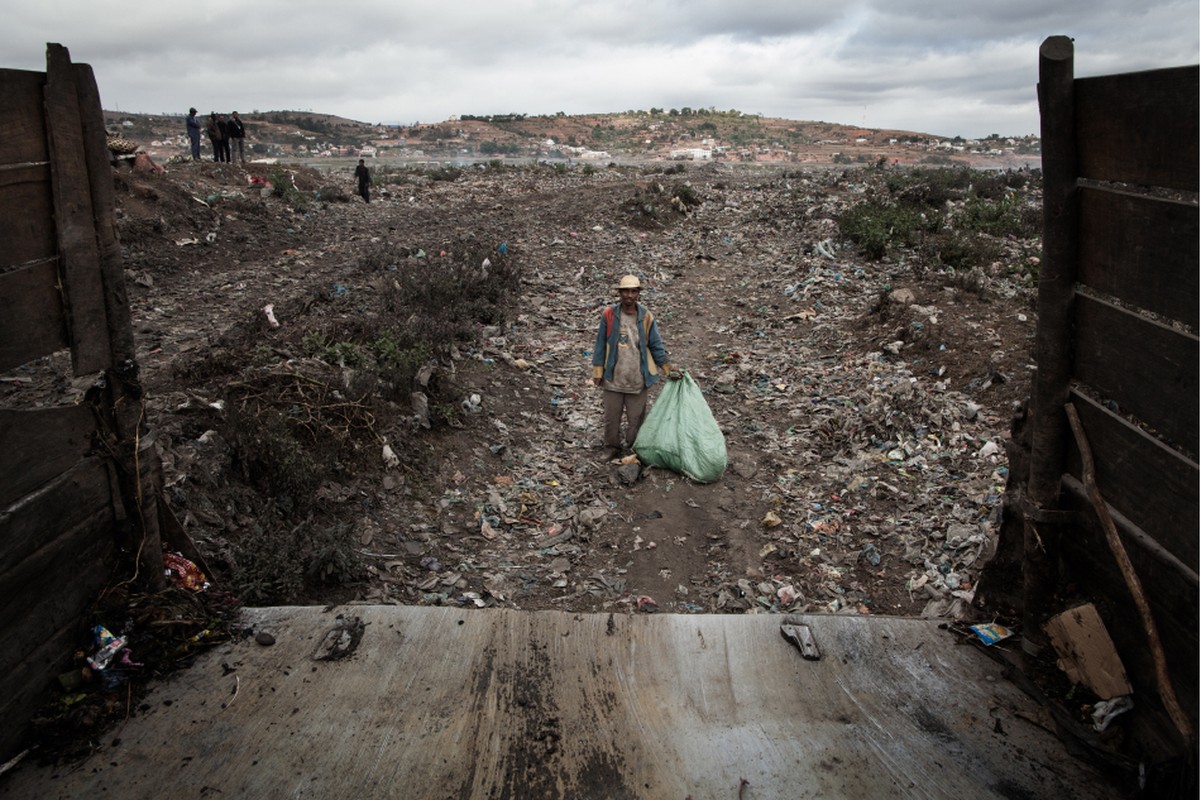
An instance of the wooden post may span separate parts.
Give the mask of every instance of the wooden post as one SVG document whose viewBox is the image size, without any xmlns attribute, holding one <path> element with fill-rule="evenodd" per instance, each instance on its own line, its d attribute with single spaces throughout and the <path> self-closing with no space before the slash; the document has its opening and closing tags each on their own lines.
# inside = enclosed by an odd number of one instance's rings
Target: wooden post
<svg viewBox="0 0 1201 800">
<path fill-rule="evenodd" d="M 154 484 L 158 454 L 144 420 L 135 344 L 125 288 L 121 251 L 115 228 L 112 177 L 99 94 L 90 66 L 72 65 L 66 47 L 50 43 L 47 50 L 47 121 L 60 249 L 64 263 L 64 289 L 72 307 L 71 343 L 77 373 L 101 369 L 107 374 L 102 396 L 102 414 L 115 436 L 122 500 L 129 523 L 130 547 L 137 555 L 139 577 L 154 590 L 165 587 L 157 507 L 159 487 Z M 80 306 L 88 311 L 86 318 L 79 313 Z"/>
<path fill-rule="evenodd" d="M 1032 422 L 1031 466 L 1026 493 L 1032 513 L 1027 513 L 1024 531 L 1023 598 L 1024 648 L 1035 654 L 1047 643 L 1041 627 L 1058 579 L 1060 528 L 1039 518 L 1040 512 L 1057 510 L 1067 442 L 1067 422 L 1063 408 L 1067 400 L 1072 369 L 1071 322 L 1078 244 L 1077 150 L 1075 129 L 1073 43 L 1066 35 L 1046 38 L 1040 49 L 1038 94 L 1041 114 L 1041 140 L 1044 188 L 1043 251 L 1039 274 L 1038 317 L 1035 352 L 1038 368 L 1033 383 L 1031 400 Z"/>
<path fill-rule="evenodd" d="M 73 369 L 77 375 L 106 369 L 112 364 L 91 197 L 75 78 L 66 48 L 52 43 L 47 50 L 47 66 L 45 90 L 46 128 L 49 148 L 56 233 L 59 253 L 63 299 L 68 309 L 67 317 Z"/>
<path fill-rule="evenodd" d="M 84 141 L 84 152 L 89 180 L 95 231 L 99 252 L 99 263 L 113 364 L 120 366 L 127 361 L 135 366 L 136 350 L 125 283 L 121 246 L 116 231 L 114 189 L 101 102 L 95 77 L 89 64 L 74 64 L 73 68 Z"/>
</svg>

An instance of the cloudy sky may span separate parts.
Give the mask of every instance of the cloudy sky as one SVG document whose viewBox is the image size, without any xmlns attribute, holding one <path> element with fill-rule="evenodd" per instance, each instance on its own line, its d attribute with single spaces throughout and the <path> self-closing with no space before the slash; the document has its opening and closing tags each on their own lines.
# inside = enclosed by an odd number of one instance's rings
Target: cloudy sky
<svg viewBox="0 0 1201 800">
<path fill-rule="evenodd" d="M 1199 0 L 841 0 L 333 0 L 214 0 L 136 4 L 120 8 L 91 0 L 53 0 L 19 3 L 5 1 L 0 30 L 0 67 L 44 71 L 46 42 L 63 43 L 74 61 L 93 65 L 105 109 L 152 113 L 219 110 L 312 110 L 370 122 L 437 122 L 460 114 L 617 112 L 631 109 L 712 108 L 780 117 L 972 137 L 1037 133 L 1037 53 L 1043 38 L 1060 33 L 1074 38 L 1077 77 L 1199 62 Z"/>
</svg>

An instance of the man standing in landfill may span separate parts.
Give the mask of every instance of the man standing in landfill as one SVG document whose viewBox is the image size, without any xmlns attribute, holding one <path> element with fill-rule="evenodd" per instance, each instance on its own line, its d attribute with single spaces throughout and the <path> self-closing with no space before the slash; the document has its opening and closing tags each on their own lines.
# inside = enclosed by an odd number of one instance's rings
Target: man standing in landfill
<svg viewBox="0 0 1201 800">
<path fill-rule="evenodd" d="M 210 140 L 212 146 L 214 162 L 220 162 L 224 160 L 224 145 L 225 127 L 223 123 L 219 124 L 218 120 L 218 116 L 216 112 L 211 112 L 206 127 L 206 132 Z"/>
<path fill-rule="evenodd" d="M 228 122 L 224 114 L 218 114 L 218 126 L 221 133 L 221 161 L 227 163 L 231 162 L 231 147 Z"/>
<path fill-rule="evenodd" d="M 369 169 L 366 167 L 364 159 L 360 159 L 355 170 L 355 177 L 357 180 L 357 194 L 363 198 L 366 204 L 370 202 L 369 194 L 370 178 Z"/>
<path fill-rule="evenodd" d="M 622 452 L 621 419 L 625 413 L 627 426 L 625 440 L 627 447 L 632 447 L 647 413 L 648 390 L 662 374 L 674 379 L 680 378 L 680 373 L 672 369 L 652 313 L 639 303 L 641 284 L 637 276 L 625 275 L 618 284 L 619 303 L 604 308 L 599 324 L 593 354 L 593 384 L 603 389 L 604 433 L 604 460 L 610 461 Z"/>
<path fill-rule="evenodd" d="M 197 109 L 193 107 L 189 111 L 186 121 L 186 130 L 190 143 L 192 159 L 196 161 L 200 160 L 200 143 L 201 127 L 199 121 L 196 119 Z"/>
<path fill-rule="evenodd" d="M 245 127 L 237 111 L 233 111 L 231 117 L 227 122 L 227 140 L 230 150 L 230 162 L 236 156 L 240 163 L 245 163 L 244 149 Z"/>
</svg>

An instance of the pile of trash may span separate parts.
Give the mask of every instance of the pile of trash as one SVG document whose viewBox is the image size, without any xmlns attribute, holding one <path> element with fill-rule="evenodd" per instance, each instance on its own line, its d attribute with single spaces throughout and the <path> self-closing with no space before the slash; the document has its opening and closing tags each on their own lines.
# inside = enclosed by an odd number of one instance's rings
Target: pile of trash
<svg viewBox="0 0 1201 800">
<path fill-rule="evenodd" d="M 967 276 L 931 262 L 929 254 L 903 250 L 872 260 L 839 233 L 839 215 L 879 192 L 890 171 L 787 173 L 742 170 L 714 165 L 667 177 L 632 168 L 611 168 L 587 174 L 543 168 L 465 171 L 455 180 L 417 181 L 370 204 L 330 203 L 279 215 L 270 250 L 255 252 L 248 241 L 218 277 L 201 269 L 139 284 L 135 325 L 152 344 L 173 345 L 172 325 L 188 326 L 195 342 L 206 318 L 260 319 L 271 305 L 277 325 L 258 328 L 263 359 L 297 355 L 271 352 L 273 338 L 299 321 L 280 312 L 296 298 L 345 288 L 335 303 L 303 305 L 307 313 L 324 312 L 322 336 L 388 312 L 377 304 L 389 275 L 370 272 L 358 255 L 367 244 L 432 253 L 431 242 L 492 238 L 522 265 L 521 298 L 504 323 L 482 328 L 477 341 L 431 361 L 434 380 L 459 388 L 455 409 L 440 409 L 456 426 L 429 430 L 430 409 L 397 408 L 393 417 L 375 419 L 377 467 L 329 476 L 315 492 L 325 518 L 346 526 L 362 575 L 333 589 L 330 596 L 373 603 L 422 603 L 534 609 L 700 612 L 811 611 L 957 616 L 970 609 L 981 568 L 996 546 L 1010 416 L 1028 391 L 1035 241 L 1002 241 L 998 261 Z M 615 281 L 628 272 L 643 278 L 642 302 L 654 312 L 673 363 L 693 375 L 726 439 L 730 467 L 707 487 L 631 458 L 600 462 L 600 398 L 588 376 L 600 309 L 615 301 Z M 190 354 L 177 351 L 175 376 L 153 407 L 171 495 L 192 536 L 218 564 L 228 562 L 232 543 L 266 524 L 232 463 L 222 435 L 219 382 L 177 368 Z M 655 226 L 631 223 L 630 207 L 661 199 Z M 269 226 L 273 199 L 254 218 Z M 145 238 L 131 245 L 141 254 L 154 251 Z M 1040 202 L 1032 179 L 1025 203 Z M 139 257 L 139 272 L 149 272 L 150 257 Z"/>
</svg>

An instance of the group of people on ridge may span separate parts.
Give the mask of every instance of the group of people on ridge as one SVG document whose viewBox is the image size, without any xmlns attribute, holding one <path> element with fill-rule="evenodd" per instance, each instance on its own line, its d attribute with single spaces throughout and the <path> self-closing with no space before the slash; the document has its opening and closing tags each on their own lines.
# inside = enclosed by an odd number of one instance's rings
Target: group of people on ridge
<svg viewBox="0 0 1201 800">
<path fill-rule="evenodd" d="M 204 128 L 212 146 L 214 162 L 231 162 L 235 153 L 241 163 L 245 162 L 244 147 L 245 127 L 237 111 L 233 111 L 229 119 L 223 114 L 214 111 L 210 113 L 208 121 Z M 200 160 L 201 123 L 197 118 L 197 108 L 190 108 L 186 123 L 193 160 Z"/>
</svg>

